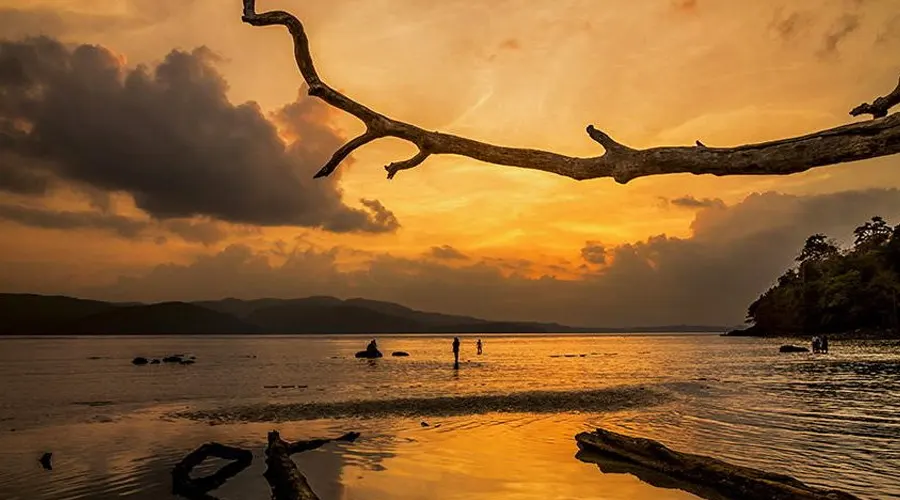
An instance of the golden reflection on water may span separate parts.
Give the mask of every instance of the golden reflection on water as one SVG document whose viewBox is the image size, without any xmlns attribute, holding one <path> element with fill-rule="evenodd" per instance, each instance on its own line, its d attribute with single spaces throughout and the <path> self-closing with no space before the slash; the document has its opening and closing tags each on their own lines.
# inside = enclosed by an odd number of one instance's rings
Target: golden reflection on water
<svg viewBox="0 0 900 500">
<path fill-rule="evenodd" d="M 576 460 L 575 433 L 588 428 L 583 417 L 576 415 L 552 415 L 496 414 L 428 420 L 428 427 L 410 419 L 319 421 L 274 424 L 211 425 L 162 418 L 159 411 L 143 411 L 111 422 L 63 425 L 0 435 L 5 451 L 0 459 L 0 497 L 6 500 L 98 498 L 170 499 L 170 469 L 181 457 L 204 442 L 217 441 L 254 450 L 254 464 L 211 494 L 222 500 L 267 499 L 269 490 L 263 478 L 265 434 L 276 427 L 290 440 L 334 435 L 353 429 L 363 433 L 356 443 L 327 444 L 323 449 L 294 456 L 297 464 L 323 499 L 530 499 L 678 500 L 698 498 L 683 491 L 656 489 L 628 474 L 602 474 L 596 466 Z M 54 451 L 54 471 L 42 471 L 35 458 L 45 451 Z M 198 474 L 209 474 L 222 465 L 221 461 L 199 467 Z"/>
</svg>

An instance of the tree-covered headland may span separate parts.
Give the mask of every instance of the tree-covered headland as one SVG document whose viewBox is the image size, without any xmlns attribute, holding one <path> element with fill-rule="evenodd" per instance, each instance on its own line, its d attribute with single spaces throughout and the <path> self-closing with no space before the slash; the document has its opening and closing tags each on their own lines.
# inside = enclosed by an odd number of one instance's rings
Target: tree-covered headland
<svg viewBox="0 0 900 500">
<path fill-rule="evenodd" d="M 747 320 L 752 326 L 746 330 L 732 333 L 748 335 L 804 335 L 853 333 L 896 335 L 900 324 L 898 301 L 900 297 L 900 224 L 892 228 L 882 217 L 876 216 L 855 229 L 852 247 L 843 248 L 823 234 L 814 234 L 808 238 L 795 260 L 796 264 L 779 277 L 776 283 L 749 306 Z"/>
</svg>

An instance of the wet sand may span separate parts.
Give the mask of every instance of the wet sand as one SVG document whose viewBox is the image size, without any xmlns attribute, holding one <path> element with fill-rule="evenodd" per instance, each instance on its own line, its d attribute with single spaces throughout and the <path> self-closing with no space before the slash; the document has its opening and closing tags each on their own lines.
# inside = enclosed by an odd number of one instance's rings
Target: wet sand
<svg viewBox="0 0 900 500">
<path fill-rule="evenodd" d="M 336 436 L 352 429 L 362 434 L 354 443 L 330 443 L 317 450 L 292 457 L 322 500 L 514 499 L 518 500 L 577 499 L 596 500 L 698 500 L 696 496 L 674 489 L 650 487 L 631 474 L 604 474 L 593 464 L 576 459 L 575 433 L 593 428 L 587 415 L 531 414 L 489 414 L 433 418 L 429 427 L 422 427 L 418 419 L 374 418 L 272 423 L 244 423 L 216 425 L 166 417 L 171 408 L 141 411 L 104 423 L 61 425 L 3 435 L 5 450 L 0 461 L 0 498 L 7 500 L 60 500 L 126 498 L 133 500 L 175 500 L 171 492 L 171 469 L 181 458 L 201 444 L 213 441 L 253 451 L 253 463 L 210 494 L 218 500 L 249 500 L 269 498 L 268 486 L 264 478 L 266 433 L 274 428 L 291 440 Z M 54 471 L 43 471 L 35 458 L 45 451 L 54 451 Z M 213 459 L 199 466 L 194 475 L 205 476 L 213 473 L 226 462 Z"/>
<path fill-rule="evenodd" d="M 216 423 L 251 422 L 280 422 L 325 419 L 402 417 L 407 418 L 445 416 L 479 415 L 489 413 L 528 413 L 535 414 L 558 413 L 600 413 L 650 407 L 668 401 L 671 397 L 661 390 L 636 386 L 628 386 L 594 390 L 572 391 L 536 391 L 497 395 L 478 395 L 426 398 L 403 398 L 379 400 L 359 400 L 323 403 L 304 403 L 266 404 L 208 410 L 191 410 L 172 413 L 177 417 Z"/>
</svg>

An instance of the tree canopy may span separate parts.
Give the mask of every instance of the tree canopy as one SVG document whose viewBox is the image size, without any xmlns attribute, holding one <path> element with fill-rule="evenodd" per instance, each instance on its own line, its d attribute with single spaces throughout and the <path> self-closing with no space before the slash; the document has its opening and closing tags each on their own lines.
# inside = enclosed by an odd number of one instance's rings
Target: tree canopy
<svg viewBox="0 0 900 500">
<path fill-rule="evenodd" d="M 853 230 L 853 245 L 844 249 L 821 233 L 809 236 L 796 258 L 796 264 L 779 277 L 776 284 L 764 293 L 749 306 L 747 318 L 755 332 L 766 335 L 836 333 L 860 329 L 867 330 L 896 330 L 900 325 L 898 314 L 898 301 L 900 297 L 900 224 L 892 228 L 882 217 L 876 216 Z"/>
</svg>

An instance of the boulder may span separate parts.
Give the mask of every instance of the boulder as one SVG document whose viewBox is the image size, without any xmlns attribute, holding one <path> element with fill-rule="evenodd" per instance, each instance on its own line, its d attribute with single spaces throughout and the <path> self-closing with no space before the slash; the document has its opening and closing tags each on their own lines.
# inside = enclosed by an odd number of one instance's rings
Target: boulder
<svg viewBox="0 0 900 500">
<path fill-rule="evenodd" d="M 809 348 L 804 347 L 800 346 L 790 345 L 783 345 L 779 348 L 779 352 L 784 353 L 799 353 L 810 352 Z"/>
<path fill-rule="evenodd" d="M 131 362 L 135 365 L 145 365 L 149 362 L 147 358 L 141 357 L 135 357 Z"/>
<path fill-rule="evenodd" d="M 369 359 L 380 358 L 384 355 L 379 351 L 362 350 L 364 351 L 358 351 L 355 355 L 356 358 L 364 358 Z"/>
<path fill-rule="evenodd" d="M 392 356 L 397 357 L 407 357 L 411 355 L 407 352 L 403 351 L 394 351 L 393 353 L 392 351 Z"/>
<path fill-rule="evenodd" d="M 162 362 L 167 363 L 179 363 L 183 362 L 182 355 L 171 355 L 173 356 L 168 356 L 163 358 Z"/>
</svg>

